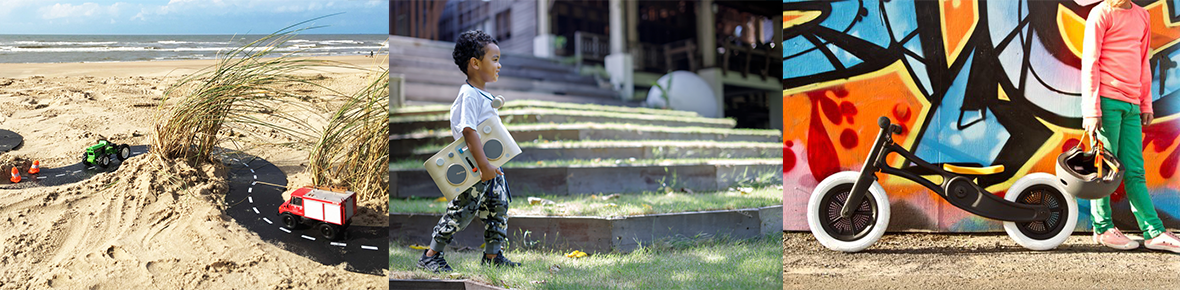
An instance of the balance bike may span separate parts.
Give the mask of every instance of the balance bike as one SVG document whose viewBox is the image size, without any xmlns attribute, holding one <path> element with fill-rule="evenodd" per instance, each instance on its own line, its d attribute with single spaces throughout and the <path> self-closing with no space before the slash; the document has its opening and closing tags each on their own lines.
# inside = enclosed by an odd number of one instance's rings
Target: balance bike
<svg viewBox="0 0 1180 290">
<path fill-rule="evenodd" d="M 1021 246 L 1033 250 L 1048 250 L 1056 247 L 1065 241 L 1074 229 L 1078 218 L 1078 211 L 1075 199 L 1064 192 L 1056 176 L 1046 173 L 1032 173 L 1016 181 L 1002 198 L 987 191 L 973 180 L 978 177 L 1003 172 L 1003 165 L 980 168 L 949 164 L 935 166 L 917 157 L 894 142 L 891 135 L 900 133 L 900 126 L 893 124 L 885 117 L 880 117 L 878 123 L 881 129 L 861 171 L 843 171 L 825 178 L 813 191 L 807 206 L 807 217 L 810 230 L 820 243 L 831 250 L 846 252 L 856 252 L 871 246 L 885 233 L 890 217 L 890 203 L 885 191 L 876 181 L 878 172 L 902 177 L 928 188 L 953 205 L 973 214 L 1003 222 L 1006 233 Z M 891 153 L 897 153 L 912 166 L 904 170 L 887 166 L 886 157 Z M 940 175 L 943 179 L 942 184 L 936 184 L 921 175 Z"/>
</svg>

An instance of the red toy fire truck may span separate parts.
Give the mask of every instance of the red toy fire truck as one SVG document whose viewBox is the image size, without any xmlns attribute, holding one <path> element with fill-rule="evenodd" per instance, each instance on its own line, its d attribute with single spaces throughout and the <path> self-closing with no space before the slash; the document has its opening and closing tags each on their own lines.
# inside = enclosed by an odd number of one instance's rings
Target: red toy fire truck
<svg viewBox="0 0 1180 290">
<path fill-rule="evenodd" d="M 352 217 L 356 211 L 356 202 L 355 193 L 350 191 L 339 192 L 311 187 L 304 187 L 296 190 L 291 194 L 291 198 L 280 205 L 278 212 L 284 225 L 288 228 L 294 229 L 302 224 L 309 223 L 318 230 L 323 237 L 329 240 L 334 240 L 340 237 L 340 233 L 348 227 Z"/>
</svg>

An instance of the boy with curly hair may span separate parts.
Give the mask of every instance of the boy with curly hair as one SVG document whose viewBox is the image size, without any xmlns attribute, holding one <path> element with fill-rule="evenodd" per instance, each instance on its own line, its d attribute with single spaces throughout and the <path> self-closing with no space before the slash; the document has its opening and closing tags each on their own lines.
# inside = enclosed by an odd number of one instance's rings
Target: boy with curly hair
<svg viewBox="0 0 1180 290">
<path fill-rule="evenodd" d="M 508 266 L 513 267 L 521 265 L 504 257 L 501 248 L 507 236 L 507 211 L 511 197 L 501 168 L 493 168 L 482 149 L 481 142 L 474 127 L 490 118 L 499 118 L 497 111 L 492 106 L 492 96 L 484 88 L 486 83 L 494 82 L 498 79 L 500 52 L 497 41 L 483 31 L 466 31 L 459 36 L 453 54 L 454 61 L 467 78 L 451 108 L 450 114 L 452 135 L 456 140 L 463 136 L 476 162 L 481 180 L 449 202 L 446 212 L 434 228 L 429 249 L 425 250 L 418 263 L 418 267 L 436 272 L 452 270 L 443 257 L 444 249 L 451 241 L 455 233 L 465 228 L 477 214 L 485 224 L 485 247 L 481 265 Z"/>
</svg>

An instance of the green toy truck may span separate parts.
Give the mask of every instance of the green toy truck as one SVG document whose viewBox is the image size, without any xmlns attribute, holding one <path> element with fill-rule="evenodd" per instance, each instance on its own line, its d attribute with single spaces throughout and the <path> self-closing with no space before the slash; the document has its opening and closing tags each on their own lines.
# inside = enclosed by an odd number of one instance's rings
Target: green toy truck
<svg viewBox="0 0 1180 290">
<path fill-rule="evenodd" d="M 97 144 L 87 147 L 83 156 L 82 163 L 87 166 L 96 165 L 103 167 L 108 167 L 110 164 L 110 156 L 113 155 L 121 161 L 123 161 L 130 157 L 130 147 L 125 144 L 116 144 L 102 138 Z"/>
</svg>

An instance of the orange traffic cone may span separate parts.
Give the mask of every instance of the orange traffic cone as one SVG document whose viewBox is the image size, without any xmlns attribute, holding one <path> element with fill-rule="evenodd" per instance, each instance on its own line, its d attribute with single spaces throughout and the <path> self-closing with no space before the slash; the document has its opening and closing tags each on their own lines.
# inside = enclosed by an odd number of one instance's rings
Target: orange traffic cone
<svg viewBox="0 0 1180 290">
<path fill-rule="evenodd" d="M 12 178 L 11 176 L 10 181 L 14 183 L 18 183 L 21 181 L 21 177 L 19 173 L 19 170 L 15 167 L 13 167 L 11 172 Z"/>
<path fill-rule="evenodd" d="M 39 160 L 35 160 L 29 170 L 29 174 L 38 174 L 40 170 L 39 169 Z"/>
</svg>

